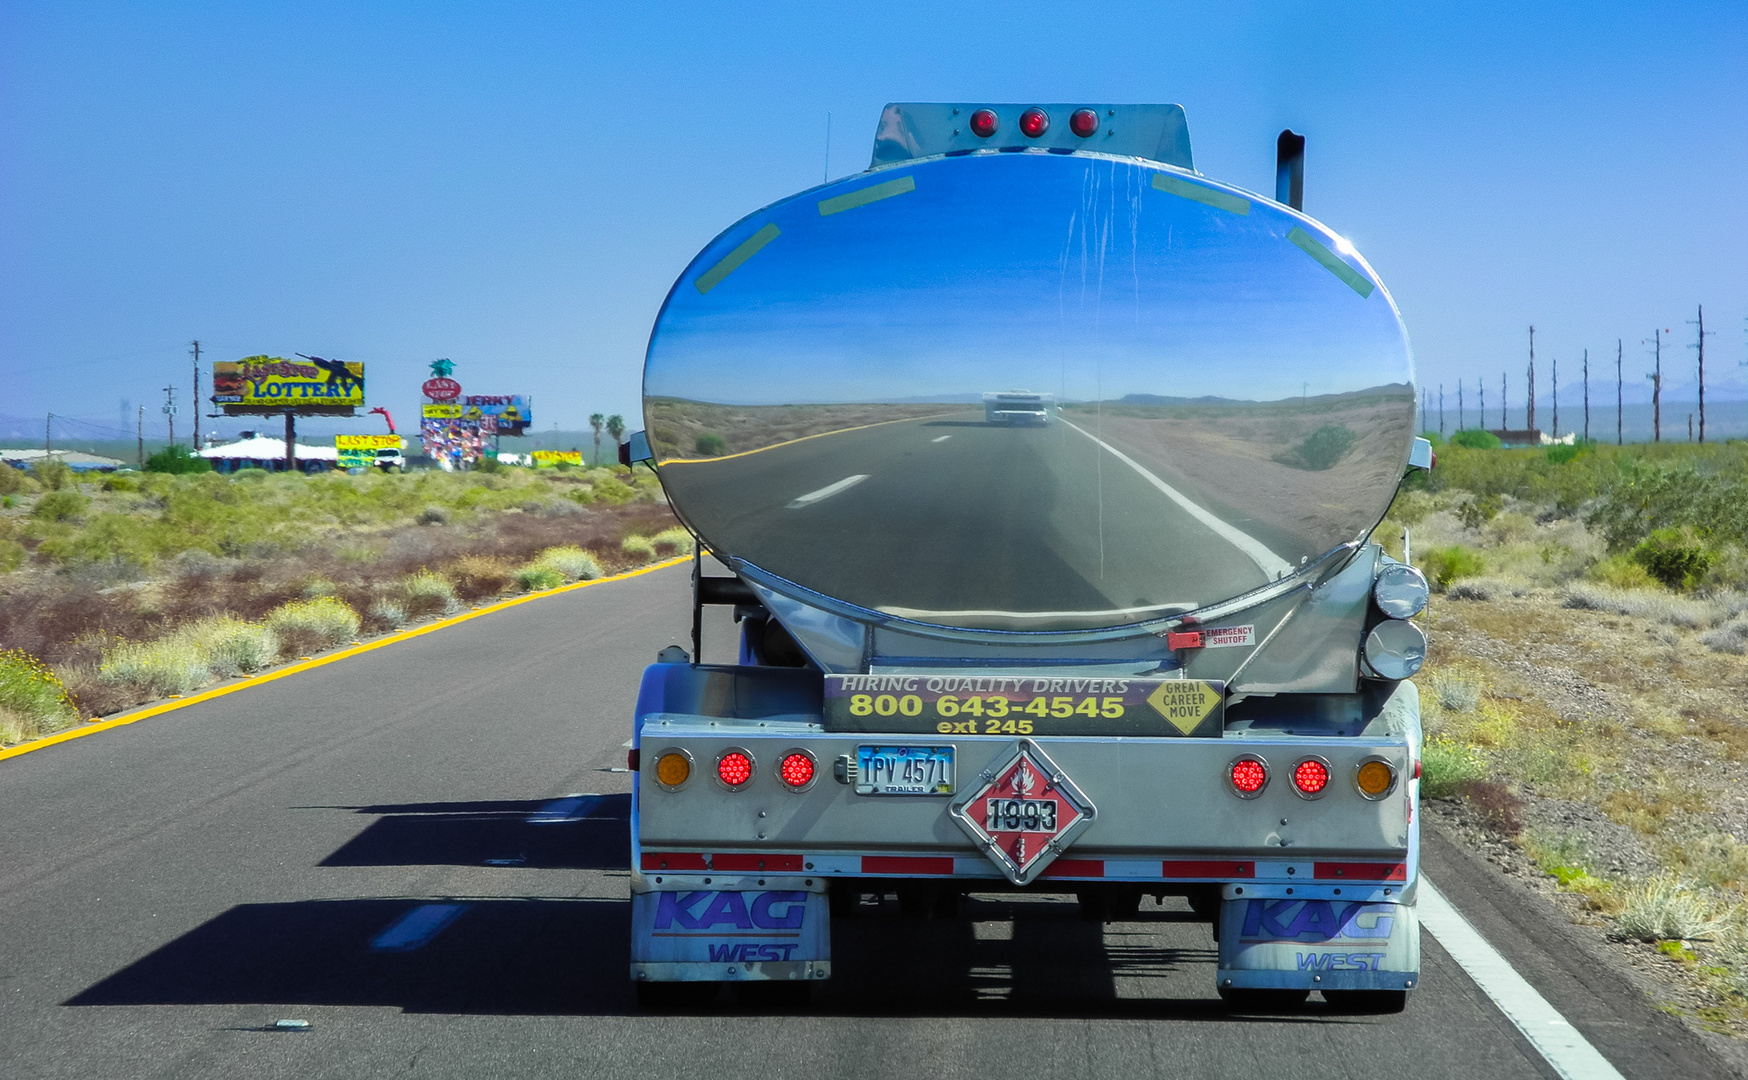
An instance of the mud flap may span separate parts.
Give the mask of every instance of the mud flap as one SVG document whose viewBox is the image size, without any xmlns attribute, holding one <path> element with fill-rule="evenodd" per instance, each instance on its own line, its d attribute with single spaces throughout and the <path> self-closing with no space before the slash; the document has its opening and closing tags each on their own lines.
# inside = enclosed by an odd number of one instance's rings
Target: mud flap
<svg viewBox="0 0 1748 1080">
<path fill-rule="evenodd" d="M 1387 902 L 1347 902 L 1337 899 L 1260 898 L 1224 900 L 1222 905 L 1217 986 L 1230 988 L 1345 990 L 1411 990 L 1420 980 L 1419 922 L 1414 906 Z"/>
<path fill-rule="evenodd" d="M 692 981 L 811 980 L 830 976 L 829 905 L 823 878 L 807 880 L 766 879 L 761 887 L 744 891 L 690 888 L 632 892 L 631 979 L 638 981 L 669 982 Z"/>
</svg>

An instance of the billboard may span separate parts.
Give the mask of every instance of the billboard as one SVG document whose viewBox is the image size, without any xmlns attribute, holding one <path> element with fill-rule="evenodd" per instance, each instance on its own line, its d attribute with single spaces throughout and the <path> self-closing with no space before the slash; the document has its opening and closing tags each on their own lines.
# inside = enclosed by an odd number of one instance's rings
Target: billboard
<svg viewBox="0 0 1748 1080">
<path fill-rule="evenodd" d="M 295 360 L 259 355 L 232 362 L 213 363 L 211 400 L 229 413 L 250 413 L 294 409 L 300 412 L 319 413 L 348 412 L 365 404 L 364 363 L 304 357 Z"/>
<path fill-rule="evenodd" d="M 530 400 L 522 395 L 467 395 L 460 398 L 461 418 L 480 422 L 484 433 L 506 435 L 522 435 L 532 421 Z"/>
<path fill-rule="evenodd" d="M 581 467 L 583 462 L 581 450 L 564 451 L 546 450 L 536 450 L 531 453 L 536 467 L 552 467 L 561 464 L 566 464 Z"/>
<path fill-rule="evenodd" d="M 335 442 L 338 458 L 337 465 L 341 470 L 354 467 L 369 468 L 374 464 L 377 449 L 399 449 L 404 445 L 400 436 L 391 434 L 371 434 L 367 435 L 335 435 Z"/>
<path fill-rule="evenodd" d="M 424 419 L 461 419 L 464 411 L 463 406 L 455 404 L 437 404 L 428 403 L 422 405 L 421 414 Z"/>
</svg>

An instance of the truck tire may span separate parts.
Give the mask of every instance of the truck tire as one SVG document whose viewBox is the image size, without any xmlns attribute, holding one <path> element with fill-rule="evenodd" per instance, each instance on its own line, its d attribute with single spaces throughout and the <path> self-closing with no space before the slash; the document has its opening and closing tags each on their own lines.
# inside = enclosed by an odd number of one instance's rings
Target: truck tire
<svg viewBox="0 0 1748 1080">
<path fill-rule="evenodd" d="M 1351 990 L 1341 991 L 1332 990 L 1322 992 L 1331 1012 L 1352 1015 L 1383 1015 L 1400 1013 L 1405 1010 L 1409 992 L 1405 990 Z"/>
<path fill-rule="evenodd" d="M 714 1000 L 720 988 L 720 983 L 712 981 L 660 982 L 656 981 L 639 981 L 635 984 L 638 1007 L 642 1010 L 650 1012 L 667 1012 L 703 1008 Z"/>
<path fill-rule="evenodd" d="M 1288 1013 L 1298 1011 L 1309 997 L 1309 990 L 1269 989 L 1229 987 L 1217 987 L 1219 995 L 1232 1011 L 1250 1013 Z"/>
</svg>

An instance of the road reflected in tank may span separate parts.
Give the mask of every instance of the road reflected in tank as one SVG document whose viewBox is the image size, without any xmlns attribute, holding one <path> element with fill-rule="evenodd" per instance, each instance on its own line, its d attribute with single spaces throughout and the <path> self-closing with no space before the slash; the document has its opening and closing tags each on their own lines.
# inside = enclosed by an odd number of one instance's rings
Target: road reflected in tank
<svg viewBox="0 0 1748 1080">
<path fill-rule="evenodd" d="M 780 203 L 741 222 L 711 244 L 682 276 L 656 324 L 646 370 L 646 423 L 660 471 L 678 510 L 716 550 L 848 603 L 943 625 L 1046 630 L 1123 625 L 1197 608 L 1267 584 L 1366 532 L 1385 511 L 1407 458 L 1414 404 L 1408 345 L 1396 311 L 1368 268 L 1334 234 L 1281 208 L 1177 171 L 1127 160 L 1025 153 L 940 160 L 859 176 Z"/>
</svg>

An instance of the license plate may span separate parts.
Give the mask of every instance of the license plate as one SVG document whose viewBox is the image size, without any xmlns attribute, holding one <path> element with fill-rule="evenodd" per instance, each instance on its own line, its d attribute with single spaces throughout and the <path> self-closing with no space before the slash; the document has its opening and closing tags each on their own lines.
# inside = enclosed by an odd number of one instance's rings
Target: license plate
<svg viewBox="0 0 1748 1080">
<path fill-rule="evenodd" d="M 863 795 L 951 795 L 954 790 L 954 748 L 939 746 L 858 746 L 856 793 Z"/>
</svg>

